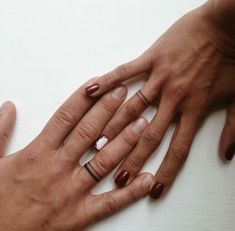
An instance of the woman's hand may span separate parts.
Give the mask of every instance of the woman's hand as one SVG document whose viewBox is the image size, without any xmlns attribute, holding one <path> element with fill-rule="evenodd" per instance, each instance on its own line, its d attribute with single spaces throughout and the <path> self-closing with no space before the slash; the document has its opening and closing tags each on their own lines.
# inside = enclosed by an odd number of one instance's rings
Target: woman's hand
<svg viewBox="0 0 235 231">
<path fill-rule="evenodd" d="M 170 146 L 162 163 L 156 174 L 150 193 L 153 198 L 158 198 L 162 192 L 170 186 L 187 158 L 194 137 L 203 120 L 213 110 L 219 107 L 227 108 L 227 120 L 221 138 L 220 150 L 222 155 L 229 161 L 233 158 L 235 150 L 235 30 L 233 34 L 231 27 L 234 27 L 235 13 L 235 6 L 234 1 L 226 0 L 211 1 L 197 9 L 187 14 L 175 24 L 142 55 L 136 59 L 119 67 L 97 79 L 93 85 L 89 86 L 86 90 L 86 94 L 94 98 L 123 81 L 133 78 L 137 75 L 144 73 L 149 77 L 140 92 L 134 95 L 116 114 L 107 125 L 102 133 L 110 141 L 131 121 L 139 116 L 147 106 L 155 101 L 159 102 L 157 114 L 143 132 L 137 145 L 120 167 L 115 175 L 117 186 L 123 186 L 131 182 L 141 169 L 148 158 L 158 146 L 172 121 L 177 117 L 177 125 Z M 218 20 L 219 14 L 222 7 L 224 12 L 227 3 L 227 12 L 234 12 L 230 17 L 226 16 L 227 21 L 226 26 Z"/>
<path fill-rule="evenodd" d="M 85 167 L 79 165 L 79 161 L 84 153 L 98 137 L 107 123 L 123 101 L 127 92 L 126 87 L 121 86 L 106 94 L 97 102 L 93 99 L 89 99 L 83 94 L 85 85 L 70 97 L 56 112 L 38 137 L 24 149 L 11 156 L 5 157 L 0 160 L 0 222 L 1 230 L 14 231 L 66 231 L 79 230 L 99 219 L 110 215 L 147 194 L 153 178 L 151 174 L 142 174 L 126 188 L 118 189 L 99 195 L 93 195 L 89 192 L 97 183 L 97 181 L 104 177 L 133 149 L 141 133 L 148 123 L 145 119 L 141 118 L 126 127 L 113 141 L 91 159 Z M 14 120 L 15 114 L 14 106 L 8 104 L 0 110 L 0 147 L 2 153 Z"/>
</svg>

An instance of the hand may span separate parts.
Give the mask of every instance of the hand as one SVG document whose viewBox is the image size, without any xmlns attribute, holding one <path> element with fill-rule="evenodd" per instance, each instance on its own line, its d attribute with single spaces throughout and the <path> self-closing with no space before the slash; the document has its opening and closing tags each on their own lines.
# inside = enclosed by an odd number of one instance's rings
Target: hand
<svg viewBox="0 0 235 231">
<path fill-rule="evenodd" d="M 89 96 L 95 97 L 112 88 L 121 82 L 133 78 L 143 72 L 149 77 L 142 89 L 129 100 L 124 105 L 109 122 L 102 133 L 110 141 L 131 121 L 139 116 L 147 106 L 155 101 L 159 101 L 158 112 L 142 134 L 136 147 L 128 156 L 115 174 L 117 186 L 123 186 L 131 182 L 141 169 L 148 158 L 159 145 L 171 122 L 177 117 L 177 125 L 168 150 L 162 163 L 156 174 L 155 179 L 150 191 L 150 196 L 157 199 L 162 192 L 169 188 L 188 156 L 195 134 L 205 118 L 211 111 L 220 108 L 227 108 L 227 118 L 221 138 L 220 148 L 222 156 L 229 160 L 234 156 L 235 148 L 235 36 L 232 31 L 228 31 L 215 19 L 217 15 L 213 10 L 218 11 L 211 1 L 199 8 L 187 14 L 176 23 L 145 52 L 139 57 L 128 63 L 122 65 L 97 79 L 94 84 L 88 87 L 86 91 Z M 234 5 L 233 12 L 235 17 L 235 5 L 233 1 L 228 1 Z M 228 23 L 226 28 L 231 28 Z"/>
<path fill-rule="evenodd" d="M 37 138 L 30 143 L 27 147 L 11 156 L 5 157 L 0 160 L 0 222 L 1 230 L 14 231 L 67 231 L 80 230 L 97 220 L 110 215 L 147 194 L 153 178 L 151 174 L 142 174 L 131 184 L 125 188 L 108 192 L 100 195 L 93 195 L 89 192 L 96 184 L 102 178 L 114 168 L 135 145 L 142 131 L 148 123 L 144 118 L 140 118 L 135 122 L 129 125 L 108 145 L 94 156 L 89 163 L 88 169 L 79 165 L 79 160 L 84 153 L 98 137 L 106 124 L 123 101 L 127 92 L 126 87 L 121 86 L 106 94 L 97 102 L 93 99 L 87 99 L 83 94 L 85 85 L 72 95 L 57 111 Z M 11 104 L 7 111 L 2 109 L 0 115 L 0 146 L 2 152 L 16 113 Z"/>
</svg>

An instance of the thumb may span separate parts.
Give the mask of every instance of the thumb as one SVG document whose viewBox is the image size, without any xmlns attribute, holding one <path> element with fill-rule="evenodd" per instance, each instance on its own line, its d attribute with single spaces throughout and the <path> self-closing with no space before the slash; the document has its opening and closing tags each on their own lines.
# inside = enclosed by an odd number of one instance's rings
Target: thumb
<svg viewBox="0 0 235 231">
<path fill-rule="evenodd" d="M 1 107 L 0 108 L 0 156 L 1 158 L 4 154 L 5 149 L 9 139 L 10 134 L 13 129 L 16 117 L 16 111 L 15 106 L 12 102 L 8 101 L 4 103 L 3 103 Z"/>
<path fill-rule="evenodd" d="M 233 159 L 235 152 L 235 99 L 232 104 L 229 107 L 227 111 L 227 115 L 225 125 L 221 136 L 220 147 L 220 151 L 223 156 L 227 160 L 231 161 Z"/>
<path fill-rule="evenodd" d="M 127 186 L 123 188 L 114 190 L 103 194 L 98 195 L 94 197 L 95 203 L 92 205 L 96 205 L 93 207 L 93 211 L 95 214 L 95 220 L 103 218 L 111 215 L 117 212 L 123 208 L 131 204 L 145 196 L 149 191 L 150 185 L 151 185 L 153 180 L 153 176 L 152 175 L 148 173 L 144 173 L 144 174 L 139 175 L 134 181 Z"/>
</svg>

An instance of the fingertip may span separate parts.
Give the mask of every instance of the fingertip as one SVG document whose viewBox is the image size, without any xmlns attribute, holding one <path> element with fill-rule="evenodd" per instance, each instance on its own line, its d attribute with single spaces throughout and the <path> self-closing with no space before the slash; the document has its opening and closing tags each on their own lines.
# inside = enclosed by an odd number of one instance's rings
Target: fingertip
<svg viewBox="0 0 235 231">
<path fill-rule="evenodd" d="M 230 161 L 234 158 L 235 152 L 235 142 L 232 143 L 228 146 L 226 150 L 225 155 L 226 160 Z"/>
<path fill-rule="evenodd" d="M 9 117 L 9 115 L 13 116 L 14 119 L 16 116 L 16 108 L 15 104 L 11 101 L 7 100 L 9 101 L 6 101 L 2 104 L 0 109 L 2 114 L 8 115 Z"/>
<path fill-rule="evenodd" d="M 233 140 L 234 134 L 233 129 L 227 124 L 226 124 L 221 135 L 220 144 L 220 154 L 222 159 L 227 161 L 231 161 L 233 158 L 235 154 L 235 141 Z"/>
<path fill-rule="evenodd" d="M 142 135 L 141 134 L 147 126 L 148 124 L 148 123 L 147 119 L 141 116 L 141 118 L 140 116 L 137 120 L 133 122 L 132 127 L 133 132 L 138 135 Z"/>
<path fill-rule="evenodd" d="M 143 189 L 146 193 L 149 192 L 150 187 L 152 184 L 154 178 L 152 174 L 148 173 L 142 173 L 144 174 L 140 174 L 142 175 L 141 184 L 141 185 Z"/>
</svg>

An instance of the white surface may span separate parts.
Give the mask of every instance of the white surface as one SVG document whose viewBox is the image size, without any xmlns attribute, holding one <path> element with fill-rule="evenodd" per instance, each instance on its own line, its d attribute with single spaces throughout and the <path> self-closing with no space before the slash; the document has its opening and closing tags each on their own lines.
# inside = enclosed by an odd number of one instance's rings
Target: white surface
<svg viewBox="0 0 235 231">
<path fill-rule="evenodd" d="M 146 49 L 177 19 L 186 12 L 204 2 L 203 0 L 166 0 L 162 1 L 157 0 L 54 0 L 0 0 L 0 102 L 10 98 L 16 103 L 18 110 L 18 118 L 13 140 L 8 152 L 13 152 L 23 147 L 35 137 L 53 112 L 78 86 L 91 77 L 101 74 L 126 61 L 138 55 Z M 235 176 L 234 163 L 226 165 L 221 162 L 218 156 L 218 141 L 224 121 L 224 112 L 218 112 L 208 119 L 196 138 L 189 158 L 185 167 L 179 176 L 167 197 L 154 203 L 146 199 L 139 202 L 120 213 L 88 229 L 90 231 L 108 231 L 112 230 L 135 231 L 150 231 L 154 230 L 167 231 L 195 231 L 199 230 L 214 231 L 226 231 L 235 230 L 235 203 L 234 199 L 235 189 Z M 149 170 L 154 173 L 168 147 L 171 131 L 169 132 L 160 148 L 146 165 L 145 170 Z M 96 191 L 108 190 L 112 185 L 110 175 Z M 154 114 L 151 110 L 147 113 L 149 118 Z M 132 87 L 131 92 L 136 89 L 137 85 Z"/>
</svg>

